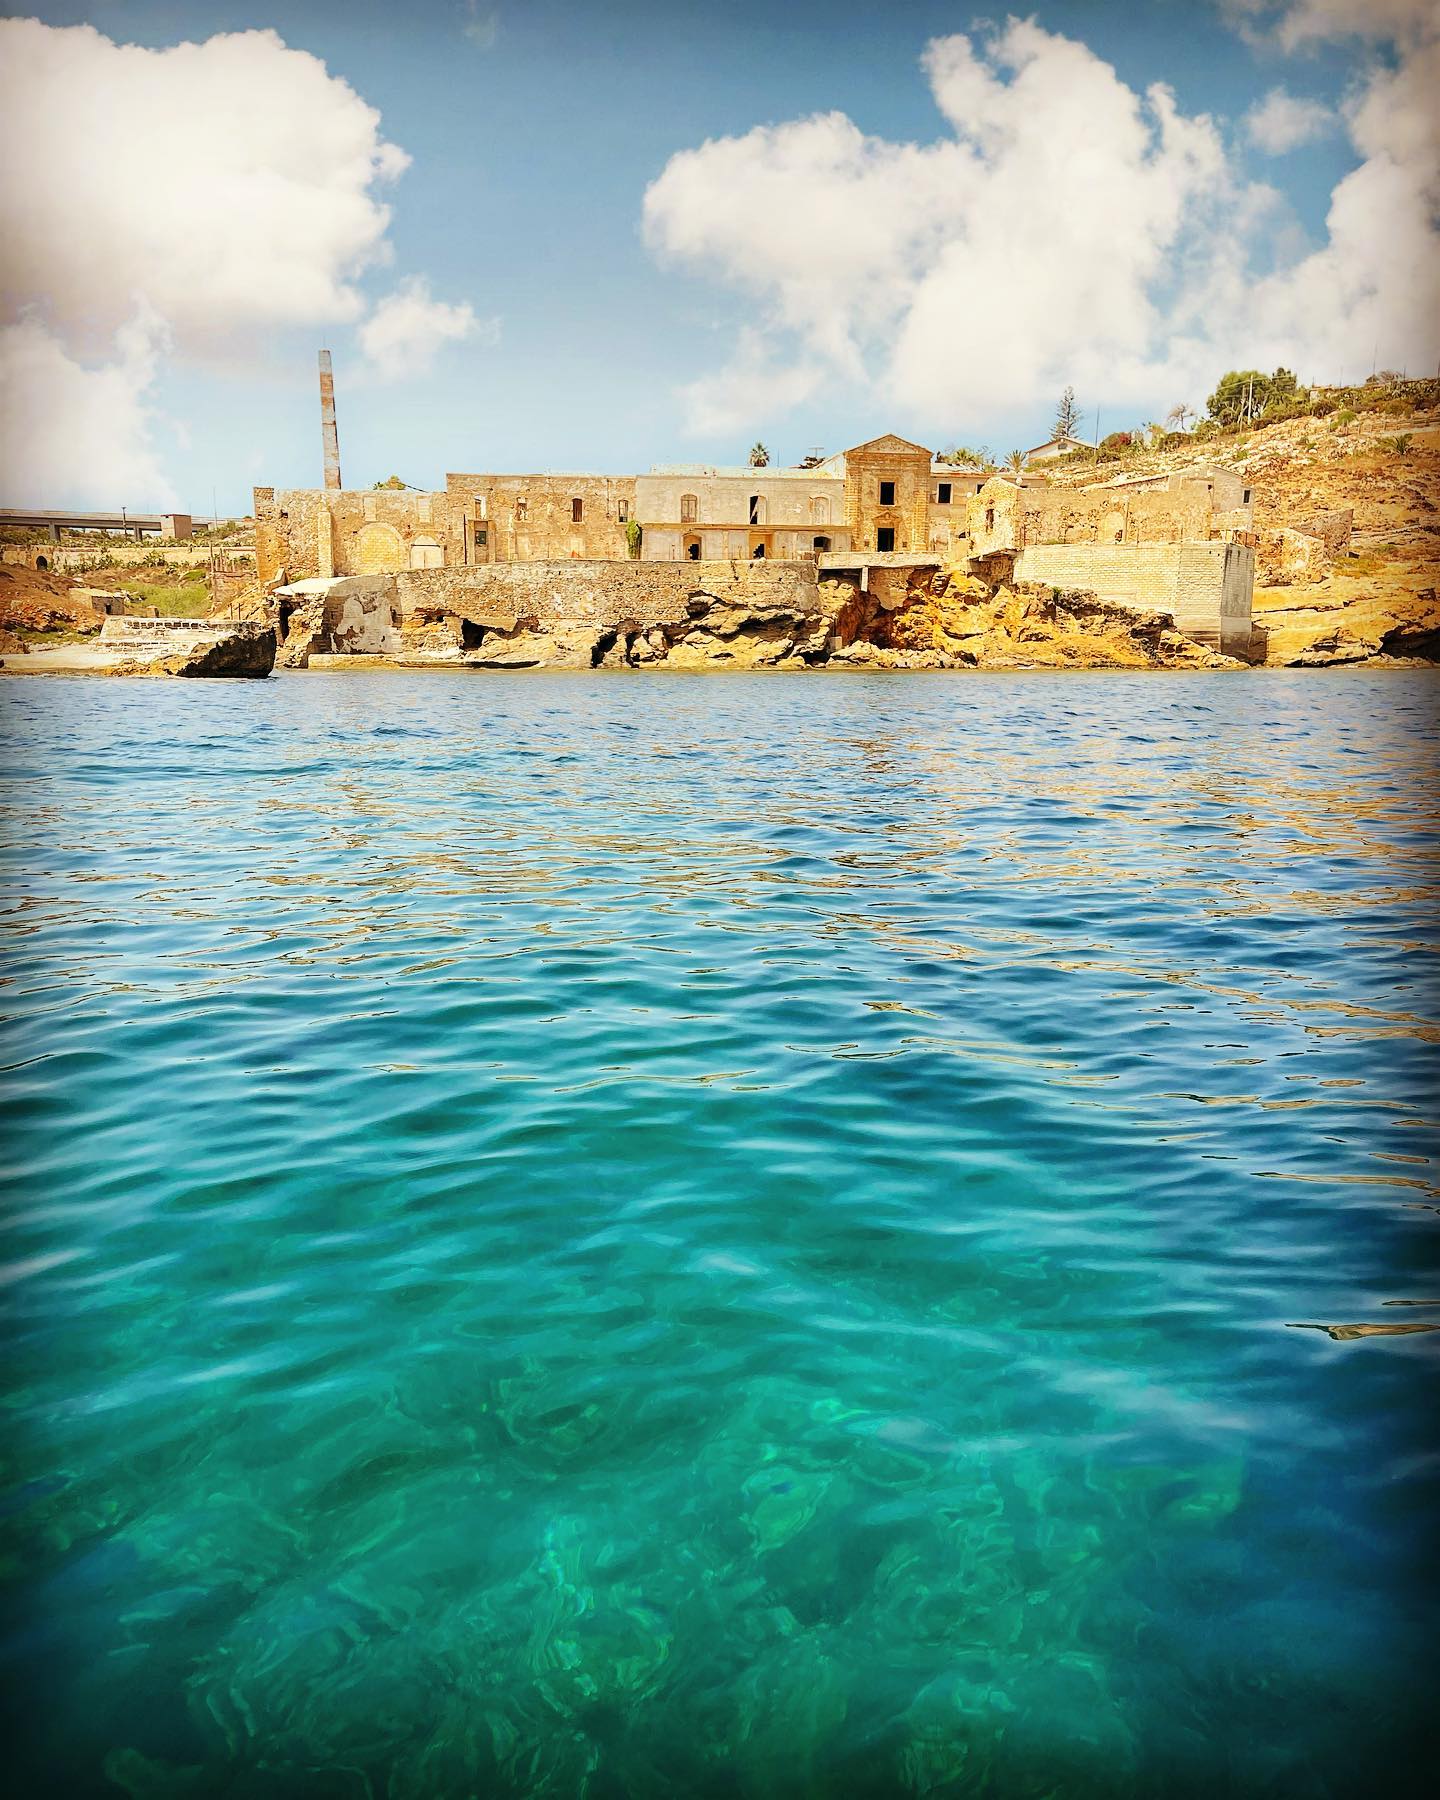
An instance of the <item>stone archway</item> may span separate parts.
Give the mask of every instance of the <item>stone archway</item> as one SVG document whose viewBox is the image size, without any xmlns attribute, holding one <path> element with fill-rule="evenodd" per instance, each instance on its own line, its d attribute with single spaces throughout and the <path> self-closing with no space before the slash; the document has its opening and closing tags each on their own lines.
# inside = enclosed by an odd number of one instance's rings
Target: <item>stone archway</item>
<svg viewBox="0 0 1440 1800">
<path fill-rule="evenodd" d="M 389 525 L 371 522 L 362 526 L 354 540 L 354 574 L 395 573 L 407 568 L 407 557 L 404 544 L 399 532 Z"/>
</svg>

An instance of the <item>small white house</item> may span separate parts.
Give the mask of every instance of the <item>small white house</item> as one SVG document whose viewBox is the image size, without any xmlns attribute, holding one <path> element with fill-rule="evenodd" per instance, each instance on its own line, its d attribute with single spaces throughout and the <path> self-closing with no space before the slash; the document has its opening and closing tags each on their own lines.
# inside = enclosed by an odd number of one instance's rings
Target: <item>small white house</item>
<svg viewBox="0 0 1440 1800">
<path fill-rule="evenodd" d="M 1094 448 L 1069 434 L 1061 434 L 1026 452 L 1027 462 L 1033 463 L 1061 456 L 1077 450 Z"/>
</svg>

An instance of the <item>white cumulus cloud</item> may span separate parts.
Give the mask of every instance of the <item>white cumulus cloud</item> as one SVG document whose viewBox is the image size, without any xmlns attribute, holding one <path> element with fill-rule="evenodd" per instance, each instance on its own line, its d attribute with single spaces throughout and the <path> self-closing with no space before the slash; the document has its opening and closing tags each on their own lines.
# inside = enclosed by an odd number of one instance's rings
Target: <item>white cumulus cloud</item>
<svg viewBox="0 0 1440 1800">
<path fill-rule="evenodd" d="M 741 405 L 760 367 L 775 390 L 807 396 L 820 369 L 893 409 L 899 426 L 955 429 L 976 412 L 1029 409 L 1069 384 L 1114 404 L 1149 406 L 1202 388 L 1223 367 L 1250 360 L 1284 362 L 1320 378 L 1372 356 L 1417 368 L 1434 360 L 1433 317 L 1439 315 L 1435 112 L 1427 97 L 1440 89 L 1429 41 L 1412 36 L 1414 6 L 1393 0 L 1408 35 L 1364 76 L 1345 118 L 1360 165 L 1334 191 L 1324 246 L 1296 245 L 1298 226 L 1274 188 L 1244 178 L 1210 116 L 1186 116 L 1161 84 L 1138 94 L 1086 46 L 1028 21 L 932 41 L 923 64 L 948 134 L 926 145 L 868 137 L 841 111 L 760 128 L 676 154 L 645 194 L 645 239 L 663 262 L 712 275 L 747 294 L 755 308 L 755 336 L 742 358 L 683 391 L 696 428 L 725 417 L 727 385 Z M 1271 109 L 1272 142 L 1298 126 Z M 1330 0 L 1298 0 L 1294 12 L 1322 9 Z"/>
<path fill-rule="evenodd" d="M 1245 128 L 1250 141 L 1266 154 L 1282 155 L 1327 133 L 1334 121 L 1331 110 L 1321 103 L 1292 95 L 1283 87 L 1275 87 L 1245 115 Z"/>
<path fill-rule="evenodd" d="M 155 313 L 143 308 L 117 331 L 108 362 L 82 365 L 38 318 L 30 316 L 0 327 L 0 474 L 12 503 L 161 509 L 177 505 L 175 490 L 161 466 L 153 440 L 150 388 L 168 332 Z"/>
<path fill-rule="evenodd" d="M 380 380 L 411 378 L 426 371 L 444 344 L 476 337 L 492 345 L 498 339 L 499 321 L 478 319 L 469 303 L 452 304 L 433 299 L 426 279 L 413 276 L 380 301 L 358 330 L 358 342 L 371 371 Z"/>
<path fill-rule="evenodd" d="M 5 333 L 0 399 L 7 416 L 0 484 L 34 503 L 101 492 L 115 501 L 167 489 L 151 436 L 148 395 L 169 364 L 259 354 L 269 332 L 358 324 L 377 366 L 403 356 L 421 370 L 439 344 L 477 329 L 471 308 L 434 302 L 423 282 L 405 282 L 371 314 L 362 280 L 390 263 L 388 189 L 411 159 L 382 135 L 380 114 L 315 55 L 290 48 L 274 30 L 250 30 L 157 49 L 118 43 L 91 26 L 53 27 L 34 19 L 0 19 L 0 111 L 11 146 L 23 146 L 25 160 L 0 187 L 0 325 Z M 45 368 L 54 376 L 55 404 L 41 404 Z"/>
<path fill-rule="evenodd" d="M 313 55 L 288 48 L 274 31 L 250 31 L 162 49 L 117 44 L 90 26 L 53 28 L 33 19 L 0 20 L 0 107 L 10 143 L 26 146 L 25 171 L 0 185 L 0 236 L 6 245 L 0 295 L 23 304 L 44 295 L 50 321 L 66 329 L 114 329 L 141 296 L 164 317 L 182 345 L 242 327 L 356 318 L 364 308 L 353 277 L 384 256 L 389 212 L 375 192 L 408 165 L 407 154 L 381 137 L 379 114 Z"/>
<path fill-rule="evenodd" d="M 971 408 L 1017 405 L 1104 370 L 1112 392 L 1138 374 L 1158 324 L 1152 289 L 1171 269 L 1191 218 L 1242 204 L 1231 188 L 1218 129 L 1208 118 L 1186 119 L 1163 86 L 1138 96 L 1083 44 L 1014 20 L 983 44 L 961 34 L 932 42 L 924 66 L 951 135 L 924 146 L 868 137 L 838 111 L 713 142 L 673 158 L 645 196 L 646 239 L 662 259 L 717 273 L 760 300 L 772 338 L 790 343 L 795 362 L 823 357 L 838 374 L 869 378 L 910 417 L 946 421 Z"/>
<path fill-rule="evenodd" d="M 1270 34 L 1286 50 L 1351 36 L 1389 40 L 1408 49 L 1440 33 L 1440 0 L 1225 0 L 1225 9 L 1254 35 Z"/>
</svg>

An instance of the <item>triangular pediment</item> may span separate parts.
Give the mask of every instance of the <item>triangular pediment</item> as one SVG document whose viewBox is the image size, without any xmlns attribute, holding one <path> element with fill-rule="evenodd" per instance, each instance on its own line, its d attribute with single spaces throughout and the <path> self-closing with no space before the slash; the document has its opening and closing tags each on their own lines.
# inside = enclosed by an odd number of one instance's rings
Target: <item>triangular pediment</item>
<svg viewBox="0 0 1440 1800">
<path fill-rule="evenodd" d="M 867 453 L 890 455 L 909 453 L 922 456 L 928 460 L 931 455 L 930 449 L 892 434 L 887 434 L 853 447 L 844 453 L 849 456 Z"/>
</svg>

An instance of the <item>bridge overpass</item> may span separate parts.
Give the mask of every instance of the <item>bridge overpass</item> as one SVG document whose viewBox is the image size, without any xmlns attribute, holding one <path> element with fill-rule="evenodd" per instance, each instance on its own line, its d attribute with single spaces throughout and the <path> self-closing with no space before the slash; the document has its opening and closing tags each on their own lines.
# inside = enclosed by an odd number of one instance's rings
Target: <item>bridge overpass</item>
<svg viewBox="0 0 1440 1800">
<path fill-rule="evenodd" d="M 47 529 L 52 542 L 59 543 L 61 531 L 82 530 L 98 530 L 133 535 L 138 542 L 148 533 L 171 539 L 189 539 L 192 534 L 192 516 L 180 513 L 162 514 L 133 513 L 122 507 L 118 512 L 86 512 L 0 508 L 0 527 L 11 527 Z"/>
</svg>

